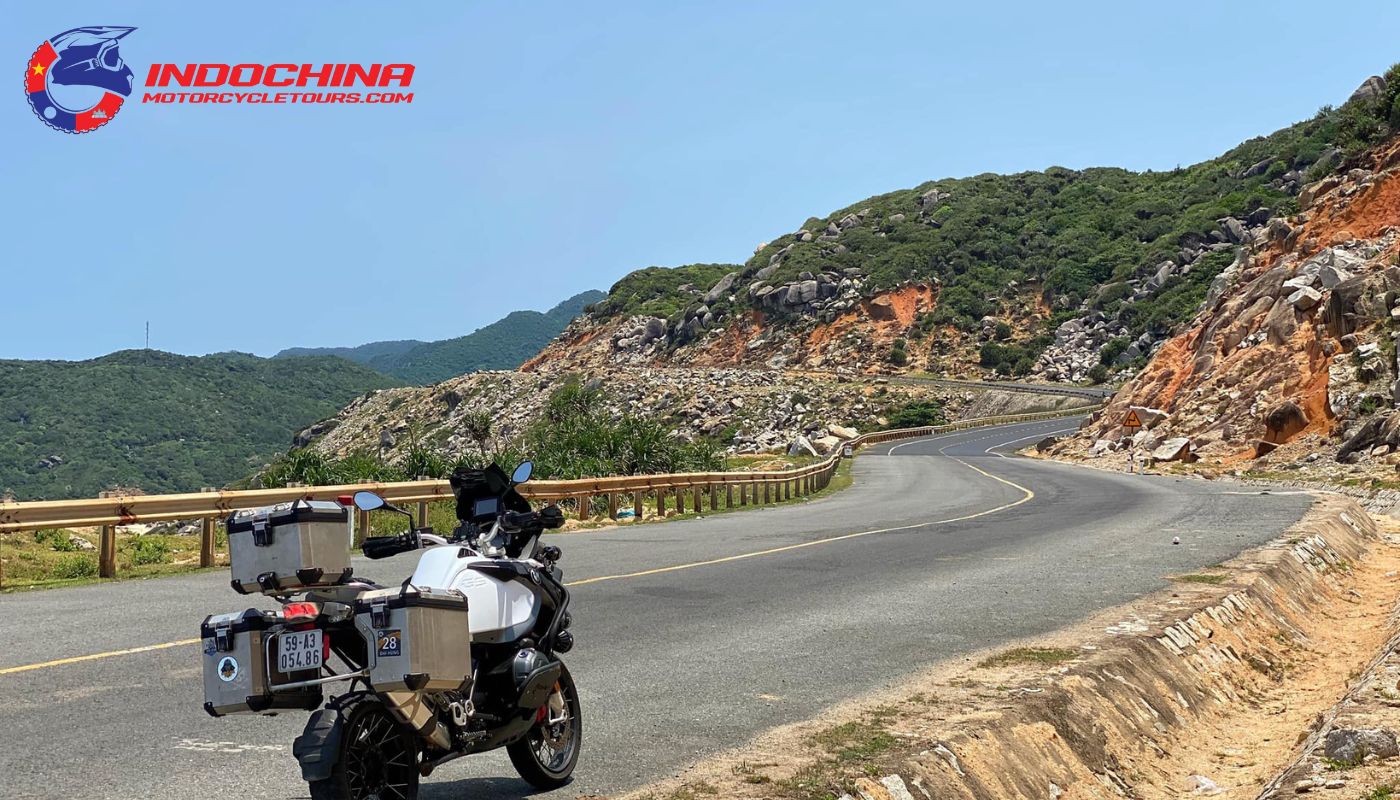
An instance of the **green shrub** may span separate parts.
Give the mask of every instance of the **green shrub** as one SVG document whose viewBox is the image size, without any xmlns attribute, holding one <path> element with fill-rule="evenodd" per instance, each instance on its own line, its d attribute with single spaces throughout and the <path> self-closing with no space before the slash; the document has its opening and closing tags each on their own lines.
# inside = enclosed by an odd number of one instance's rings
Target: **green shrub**
<svg viewBox="0 0 1400 800">
<path fill-rule="evenodd" d="M 888 362 L 897 366 L 905 366 L 908 362 L 908 356 L 906 350 L 907 344 L 904 339 L 896 339 L 892 344 L 889 352 L 886 358 Z"/>
<path fill-rule="evenodd" d="M 34 536 L 36 543 L 42 544 L 47 543 L 54 552 L 80 552 L 80 546 L 72 541 L 70 534 L 66 531 L 54 529 L 35 531 Z"/>
<path fill-rule="evenodd" d="M 68 555 L 56 561 L 50 573 L 57 579 L 77 579 L 97 576 L 99 570 L 95 557 L 80 555 Z"/>
<path fill-rule="evenodd" d="M 934 400 L 911 401 L 893 410 L 886 415 L 889 423 L 884 427 L 891 429 L 910 428 L 945 424 L 946 420 L 941 404 Z"/>
<path fill-rule="evenodd" d="M 173 549 L 165 538 L 155 535 L 145 535 L 130 540 L 125 549 L 132 564 L 137 566 L 164 563 L 168 562 Z"/>
<path fill-rule="evenodd" d="M 1100 363 L 1091 368 L 1087 376 L 1091 383 L 1096 384 L 1103 384 L 1108 378 L 1109 374 L 1109 370 L 1104 364 Z"/>
<path fill-rule="evenodd" d="M 1116 360 L 1133 341 L 1127 337 L 1117 337 L 1106 343 L 1100 350 L 1100 365 L 1109 366 L 1113 365 Z"/>
</svg>

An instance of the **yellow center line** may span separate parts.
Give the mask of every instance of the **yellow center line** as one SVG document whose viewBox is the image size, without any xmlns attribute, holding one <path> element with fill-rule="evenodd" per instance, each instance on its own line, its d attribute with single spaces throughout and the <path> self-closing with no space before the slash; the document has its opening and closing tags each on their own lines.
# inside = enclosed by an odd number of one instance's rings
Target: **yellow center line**
<svg viewBox="0 0 1400 800">
<path fill-rule="evenodd" d="M 32 664 L 0 669 L 0 676 L 71 664 L 155 651 L 200 643 L 200 638 L 181 640 L 165 643 L 73 657 Z"/>
<path fill-rule="evenodd" d="M 961 522 L 992 515 L 1022 505 L 1035 497 L 1034 492 L 1028 488 L 988 472 L 953 456 L 946 456 L 946 446 L 939 451 L 951 460 L 982 475 L 1023 492 L 1022 498 L 989 509 L 957 517 L 898 526 L 866 530 L 730 556 L 632 572 L 588 578 L 565 583 L 570 587 L 656 575 L 756 558 L 869 536 Z M 201 643 L 202 639 L 194 638 L 146 646 L 98 653 L 0 669 L 0 676 L 185 646 Z"/>
</svg>

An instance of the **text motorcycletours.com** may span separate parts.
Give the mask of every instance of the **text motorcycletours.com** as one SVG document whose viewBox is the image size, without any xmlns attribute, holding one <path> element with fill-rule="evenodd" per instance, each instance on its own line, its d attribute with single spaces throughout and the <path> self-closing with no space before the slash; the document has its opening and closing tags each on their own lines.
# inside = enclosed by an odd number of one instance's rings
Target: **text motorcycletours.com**
<svg viewBox="0 0 1400 800">
<path fill-rule="evenodd" d="M 414 71 L 412 64 L 342 64 L 184 64 L 151 64 L 147 74 L 141 102 L 163 104 L 399 104 L 413 102 L 413 92 L 390 91 L 266 91 L 267 88 L 367 88 L 410 87 Z M 148 91 L 154 88 L 172 87 L 180 87 L 183 91 Z"/>
</svg>

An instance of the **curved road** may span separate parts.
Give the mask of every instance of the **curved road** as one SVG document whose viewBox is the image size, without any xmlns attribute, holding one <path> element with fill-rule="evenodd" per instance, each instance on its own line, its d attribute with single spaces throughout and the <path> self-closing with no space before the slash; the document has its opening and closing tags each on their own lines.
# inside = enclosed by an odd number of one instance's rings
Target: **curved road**
<svg viewBox="0 0 1400 800">
<path fill-rule="evenodd" d="M 855 486 L 811 503 L 561 537 L 566 575 L 575 585 L 576 650 L 567 657 L 582 691 L 586 745 L 574 784 L 558 794 L 564 797 L 629 789 L 778 724 L 795 721 L 940 660 L 1059 627 L 1164 585 L 1164 576 L 1212 565 L 1275 536 L 1299 518 L 1311 501 L 1303 495 L 1260 495 L 1237 485 L 1105 472 L 1002 455 L 1075 423 L 1072 419 L 977 429 L 873 448 L 855 460 Z M 248 605 L 229 590 L 222 572 L 0 597 L 0 798 L 98 798 L 305 797 L 290 746 L 305 716 L 210 718 L 203 713 L 197 650 L 188 643 L 204 614 Z M 524 797 L 528 790 L 500 753 L 454 761 L 424 785 L 423 798 Z M 411 556 L 358 567 L 386 581 L 408 573 Z M 158 648 L 65 662 L 150 645 Z"/>
</svg>

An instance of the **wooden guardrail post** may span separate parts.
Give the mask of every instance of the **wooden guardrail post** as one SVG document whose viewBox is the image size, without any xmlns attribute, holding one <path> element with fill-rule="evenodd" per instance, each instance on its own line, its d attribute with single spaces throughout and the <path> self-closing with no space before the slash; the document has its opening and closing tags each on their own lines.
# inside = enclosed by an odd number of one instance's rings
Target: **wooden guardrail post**
<svg viewBox="0 0 1400 800">
<path fill-rule="evenodd" d="M 645 493 L 642 489 L 633 492 L 634 514 L 635 521 L 642 521 L 644 510 L 644 499 Z"/>
<path fill-rule="evenodd" d="M 200 568 L 208 568 L 214 566 L 216 561 L 216 527 L 217 517 L 206 517 L 201 518 L 201 535 Z M 214 487 L 201 487 L 200 493 L 212 493 L 218 490 Z"/>
<path fill-rule="evenodd" d="M 202 519 L 200 561 L 200 567 L 206 568 L 215 566 L 216 552 L 216 517 L 206 517 Z"/>
<path fill-rule="evenodd" d="M 693 509 L 696 513 L 700 513 L 702 511 L 703 499 L 703 490 L 701 484 L 696 484 L 693 488 Z"/>
<path fill-rule="evenodd" d="M 683 514 L 685 511 L 685 493 L 682 487 L 674 487 L 674 493 L 676 505 L 676 514 Z"/>
<path fill-rule="evenodd" d="M 607 500 L 607 511 L 609 519 L 616 520 L 617 518 L 617 493 L 613 492 L 609 492 L 606 496 Z"/>
<path fill-rule="evenodd" d="M 662 488 L 657 488 L 655 492 L 656 498 L 656 517 L 664 519 L 666 515 L 665 508 L 665 490 Z"/>
<path fill-rule="evenodd" d="M 116 558 L 116 527 L 112 525 L 101 526 L 99 545 L 99 578 L 115 578 L 117 573 Z"/>
<path fill-rule="evenodd" d="M 717 488 L 716 484 L 710 483 L 708 487 L 710 502 L 710 510 L 715 511 L 719 509 L 719 504 Z"/>
<path fill-rule="evenodd" d="M 725 483 L 726 495 L 725 509 L 734 508 L 734 488 L 732 484 Z"/>
<path fill-rule="evenodd" d="M 591 506 L 592 496 L 586 494 L 578 499 L 578 520 L 587 520 L 591 515 Z"/>
<path fill-rule="evenodd" d="M 428 512 L 428 505 L 427 501 L 418 501 L 416 505 L 416 527 L 423 528 L 427 526 Z M 430 476 L 418 476 L 415 480 L 422 481 L 426 481 L 430 480 Z"/>
</svg>

